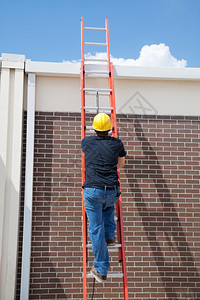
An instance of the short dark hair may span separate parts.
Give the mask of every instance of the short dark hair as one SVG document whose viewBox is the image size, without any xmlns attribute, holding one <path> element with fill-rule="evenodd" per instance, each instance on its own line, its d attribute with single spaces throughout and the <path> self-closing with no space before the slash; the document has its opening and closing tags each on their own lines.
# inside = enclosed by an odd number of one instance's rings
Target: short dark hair
<svg viewBox="0 0 200 300">
<path fill-rule="evenodd" d="M 104 131 L 99 131 L 95 130 L 96 134 L 100 136 L 107 136 L 110 130 Z"/>
</svg>

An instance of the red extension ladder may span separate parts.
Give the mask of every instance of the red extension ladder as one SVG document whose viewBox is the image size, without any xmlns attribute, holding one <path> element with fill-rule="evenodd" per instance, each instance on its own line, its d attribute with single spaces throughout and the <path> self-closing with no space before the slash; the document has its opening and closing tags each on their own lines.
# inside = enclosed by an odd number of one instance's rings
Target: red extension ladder
<svg viewBox="0 0 200 300">
<path fill-rule="evenodd" d="M 81 73 L 81 132 L 82 140 L 86 135 L 86 131 L 92 131 L 92 126 L 86 126 L 86 112 L 92 112 L 95 114 L 101 112 L 107 113 L 111 115 L 112 131 L 112 136 L 117 137 L 116 109 L 115 104 L 114 82 L 113 69 L 113 65 L 110 61 L 109 33 L 108 28 L 108 18 L 105 22 L 105 28 L 84 27 L 83 16 L 81 19 L 81 44 L 82 50 Z M 123 226 L 122 203 L 121 195 L 116 205 L 116 217 L 115 217 L 117 224 L 117 237 L 118 243 L 114 246 L 118 248 L 119 260 L 122 264 L 122 273 L 108 273 L 107 277 L 119 277 L 123 278 L 124 300 L 128 300 L 128 293 L 127 278 L 125 252 Z M 83 300 L 87 300 L 87 278 L 89 278 L 93 275 L 87 273 L 88 248 L 91 248 L 91 244 L 87 244 L 87 218 L 84 206 L 83 196 L 84 194 L 84 190 L 82 190 L 82 206 L 83 238 Z M 91 46 L 102 46 L 107 48 L 107 58 L 105 59 L 89 58 L 85 57 L 84 50 L 86 45 Z M 106 35 L 106 43 L 90 42 L 84 42 L 84 31 L 105 31 Z M 99 107 L 100 97 L 104 98 L 107 96 L 110 102 L 110 107 Z M 88 87 L 88 85 L 101 82 L 105 83 L 106 78 L 108 78 L 107 88 Z M 86 106 L 86 101 L 87 97 L 96 97 L 96 106 Z M 85 159 L 83 151 L 82 154 L 82 184 L 85 180 Z M 119 176 L 119 169 L 118 174 Z"/>
</svg>

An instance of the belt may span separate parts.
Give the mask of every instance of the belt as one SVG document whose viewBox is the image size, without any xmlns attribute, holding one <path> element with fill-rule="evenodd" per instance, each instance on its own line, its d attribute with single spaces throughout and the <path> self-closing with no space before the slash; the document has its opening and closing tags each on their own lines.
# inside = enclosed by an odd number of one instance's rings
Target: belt
<svg viewBox="0 0 200 300">
<path fill-rule="evenodd" d="M 120 188 L 117 186 L 108 187 L 110 186 L 105 186 L 103 187 L 94 187 L 98 189 L 109 190 L 117 190 Z"/>
<path fill-rule="evenodd" d="M 102 189 L 106 191 L 107 190 L 118 190 L 119 188 L 119 186 L 106 186 L 102 187 L 96 186 L 89 186 L 91 187 L 88 186 L 90 188 Z M 86 185 L 85 187 L 83 186 L 81 187 L 86 188 L 88 187 Z"/>
</svg>

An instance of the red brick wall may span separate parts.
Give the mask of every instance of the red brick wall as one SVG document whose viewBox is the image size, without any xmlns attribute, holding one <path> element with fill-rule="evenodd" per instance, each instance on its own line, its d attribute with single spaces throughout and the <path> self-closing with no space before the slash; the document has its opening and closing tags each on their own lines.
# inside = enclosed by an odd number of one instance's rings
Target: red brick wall
<svg viewBox="0 0 200 300">
<path fill-rule="evenodd" d="M 200 244 L 199 239 L 200 235 L 199 172 L 199 141 L 200 117 L 187 117 L 118 115 L 118 131 L 127 151 L 126 166 L 121 173 L 125 241 L 126 249 L 129 296 L 129 300 L 160 300 L 164 299 L 185 300 L 200 299 L 200 264 L 199 260 Z M 81 188 L 80 113 L 58 113 L 36 112 L 34 170 L 33 216 L 31 266 L 30 283 L 30 299 L 82 299 L 82 255 Z M 123 299 L 122 279 L 108 279 L 104 286 L 97 282 L 95 292 L 95 299 Z M 21 255 L 22 220 L 21 218 L 17 291 L 17 299 L 19 299 Z M 116 272 L 121 271 L 118 261 L 117 253 L 113 252 L 111 256 L 112 271 Z M 91 299 L 92 285 L 92 280 L 88 279 L 88 299 Z M 93 257 L 90 252 L 88 270 L 92 264 Z M 22 194 L 22 216 L 23 214 L 23 192 Z M 22 186 L 23 191 L 24 179 L 23 175 Z"/>
</svg>

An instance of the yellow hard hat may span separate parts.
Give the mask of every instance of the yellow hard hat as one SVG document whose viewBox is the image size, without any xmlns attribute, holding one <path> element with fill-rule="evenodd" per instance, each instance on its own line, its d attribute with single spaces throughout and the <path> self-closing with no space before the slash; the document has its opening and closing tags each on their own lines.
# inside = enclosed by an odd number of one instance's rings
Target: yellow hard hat
<svg viewBox="0 0 200 300">
<path fill-rule="evenodd" d="M 92 127 L 93 125 L 94 130 L 101 131 L 109 131 L 112 127 L 111 123 L 110 118 L 107 114 L 103 113 L 101 113 L 97 114 L 94 118 L 93 123 Z"/>
</svg>

